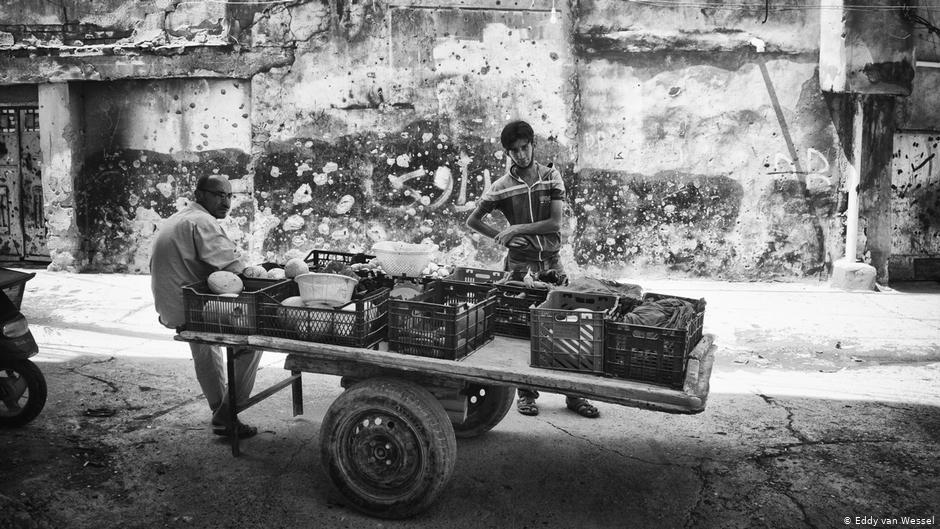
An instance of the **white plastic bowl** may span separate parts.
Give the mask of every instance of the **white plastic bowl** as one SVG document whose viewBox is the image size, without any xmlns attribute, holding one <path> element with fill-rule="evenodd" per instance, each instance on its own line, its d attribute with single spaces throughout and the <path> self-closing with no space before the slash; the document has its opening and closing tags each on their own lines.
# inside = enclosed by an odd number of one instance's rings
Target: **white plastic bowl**
<svg viewBox="0 0 940 529">
<path fill-rule="evenodd" d="M 434 244 L 415 244 L 396 241 L 381 241 L 373 245 L 371 251 L 376 257 L 385 273 L 391 276 L 401 276 L 418 277 L 431 261 L 438 250 L 438 246 Z"/>
<path fill-rule="evenodd" d="M 324 303 L 332 306 L 343 305 L 350 301 L 359 280 L 345 275 L 308 272 L 297 275 L 294 279 L 298 286 L 300 296 L 305 303 L 312 302 Z"/>
</svg>

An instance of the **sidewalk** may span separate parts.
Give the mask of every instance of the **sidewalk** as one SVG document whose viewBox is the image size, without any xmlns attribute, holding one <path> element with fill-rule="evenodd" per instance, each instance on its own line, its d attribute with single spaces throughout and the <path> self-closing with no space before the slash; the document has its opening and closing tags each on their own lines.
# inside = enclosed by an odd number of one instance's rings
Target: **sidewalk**
<svg viewBox="0 0 940 529">
<path fill-rule="evenodd" d="M 716 335 L 717 354 L 713 390 L 721 388 L 724 381 L 733 382 L 742 379 L 733 372 L 775 370 L 826 373 L 867 367 L 940 362 L 940 283 L 913 283 L 882 292 L 844 292 L 819 283 L 740 283 L 682 280 L 644 280 L 630 277 L 632 283 L 640 284 L 646 291 L 706 299 L 705 332 Z M 188 358 L 188 347 L 173 340 L 173 332 L 157 324 L 150 291 L 150 276 L 111 274 L 75 274 L 34 270 L 37 276 L 27 284 L 22 309 L 41 348 L 40 361 L 63 361 L 80 354 Z M 262 365 L 281 365 L 279 355 L 266 355 Z"/>
</svg>

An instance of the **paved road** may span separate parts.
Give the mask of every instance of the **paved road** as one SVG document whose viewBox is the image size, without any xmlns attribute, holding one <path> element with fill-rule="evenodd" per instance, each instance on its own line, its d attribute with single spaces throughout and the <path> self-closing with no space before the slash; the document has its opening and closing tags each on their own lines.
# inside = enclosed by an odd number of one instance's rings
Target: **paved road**
<svg viewBox="0 0 940 529">
<path fill-rule="evenodd" d="M 41 273 L 31 283 L 23 305 L 43 352 L 37 360 L 49 380 L 50 400 L 40 418 L 22 430 L 0 432 L 0 527 L 214 527 L 618 528 L 622 527 L 789 528 L 871 527 L 876 519 L 928 518 L 940 516 L 940 316 L 935 285 L 877 293 L 842 293 L 814 284 L 731 284 L 712 282 L 636 281 L 652 291 L 707 298 L 706 331 L 717 334 L 719 351 L 707 410 L 696 416 L 675 416 L 600 403 L 601 419 L 585 420 L 565 410 L 562 396 L 544 395 L 541 414 L 533 419 L 512 412 L 496 429 L 481 438 L 459 441 L 455 475 L 439 502 L 423 515 L 403 523 L 367 518 L 348 508 L 326 480 L 318 455 L 319 425 L 327 406 L 342 392 L 335 377 L 304 375 L 305 415 L 293 419 L 286 391 L 247 411 L 243 417 L 263 432 L 243 445 L 244 457 L 232 459 L 227 446 L 206 429 L 207 409 L 194 380 L 186 348 L 155 323 L 146 277 Z M 283 377 L 283 355 L 266 353 L 259 376 L 259 387 Z M 114 417 L 91 417 L 87 409 L 115 409 Z"/>
</svg>

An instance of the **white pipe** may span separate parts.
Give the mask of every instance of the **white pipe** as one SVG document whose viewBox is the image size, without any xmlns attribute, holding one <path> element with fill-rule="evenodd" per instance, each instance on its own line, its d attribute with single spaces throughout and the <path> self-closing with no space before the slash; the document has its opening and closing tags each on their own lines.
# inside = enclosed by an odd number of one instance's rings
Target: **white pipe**
<svg viewBox="0 0 940 529">
<path fill-rule="evenodd" d="M 940 62 L 922 61 L 916 61 L 915 65 L 917 66 L 915 67 L 932 68 L 940 68 Z"/>
<path fill-rule="evenodd" d="M 849 167 L 846 184 L 848 195 L 846 215 L 846 233 L 845 258 L 852 263 L 857 262 L 857 244 L 859 208 L 858 203 L 858 189 L 862 165 L 864 124 L 864 96 L 859 94 L 855 96 L 856 106 L 853 121 L 853 159 Z"/>
</svg>

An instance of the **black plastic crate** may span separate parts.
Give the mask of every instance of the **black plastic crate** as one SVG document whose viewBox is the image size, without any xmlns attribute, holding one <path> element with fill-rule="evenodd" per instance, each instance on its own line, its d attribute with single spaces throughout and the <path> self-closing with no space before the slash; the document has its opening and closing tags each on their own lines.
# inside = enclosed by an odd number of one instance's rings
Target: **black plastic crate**
<svg viewBox="0 0 940 529">
<path fill-rule="evenodd" d="M 604 333 L 606 314 L 617 306 L 618 297 L 610 295 L 560 290 L 551 290 L 545 302 L 530 310 L 531 326 L 531 349 L 530 366 L 535 367 L 600 374 L 604 372 Z"/>
<path fill-rule="evenodd" d="M 362 264 L 374 258 L 375 256 L 362 253 L 353 253 L 314 249 L 310 251 L 304 259 L 311 269 L 311 271 L 318 271 L 330 262 L 334 261 L 338 261 L 349 265 L 354 264 Z"/>
<path fill-rule="evenodd" d="M 184 305 L 185 329 L 190 331 L 222 333 L 242 335 L 255 334 L 258 329 L 258 301 L 263 296 L 279 296 L 295 282 L 289 280 L 276 280 L 247 278 L 242 280 L 244 287 L 242 292 L 236 296 L 214 294 L 210 291 L 206 280 L 182 287 Z"/>
<path fill-rule="evenodd" d="M 329 263 L 333 261 L 338 261 L 348 265 L 365 263 L 376 256 L 359 253 L 353 253 L 315 249 L 310 251 L 304 259 L 304 262 L 308 264 L 310 271 L 318 272 Z M 275 268 L 283 268 L 285 263 L 266 262 L 259 265 L 268 270 Z"/>
<path fill-rule="evenodd" d="M 259 315 L 258 330 L 261 335 L 364 348 L 375 348 L 386 336 L 389 290 L 385 288 L 370 292 L 340 307 L 333 308 L 325 307 L 285 306 L 280 303 L 290 297 L 299 295 L 299 289 L 296 283 L 291 281 L 289 287 L 275 295 L 262 297 L 258 304 Z"/>
<path fill-rule="evenodd" d="M 456 267 L 452 273 L 445 278 L 446 280 L 481 284 L 492 284 L 504 278 L 508 272 L 495 270 L 482 269 L 467 267 Z"/>
<path fill-rule="evenodd" d="M 531 334 L 531 326 L 530 309 L 544 302 L 548 295 L 549 289 L 537 289 L 520 287 L 508 285 L 496 284 L 494 287 L 496 300 L 495 319 L 495 334 L 512 337 L 529 339 Z"/>
<path fill-rule="evenodd" d="M 390 299 L 389 305 L 388 341 L 390 350 L 409 355 L 455 360 L 463 358 L 493 338 L 493 319 L 495 303 L 490 286 L 442 280 L 437 280 L 427 284 L 423 293 L 410 300 Z"/>
<path fill-rule="evenodd" d="M 684 328 L 678 329 L 639 325 L 614 321 L 607 321 L 605 340 L 605 374 L 619 378 L 650 382 L 680 389 L 684 382 L 688 357 L 701 338 L 704 320 L 704 309 L 693 317 Z M 673 298 L 697 304 L 699 300 L 653 293 L 648 293 L 643 296 L 643 301 Z M 625 312 L 633 307 L 624 307 Z"/>
</svg>

